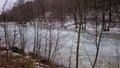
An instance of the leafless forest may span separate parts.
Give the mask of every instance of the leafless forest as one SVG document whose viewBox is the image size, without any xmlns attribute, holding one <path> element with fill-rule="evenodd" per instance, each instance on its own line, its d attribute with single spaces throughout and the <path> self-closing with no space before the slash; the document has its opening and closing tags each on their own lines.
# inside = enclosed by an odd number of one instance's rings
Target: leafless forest
<svg viewBox="0 0 120 68">
<path fill-rule="evenodd" d="M 6 0 L 3 4 L 2 8 L 0 11 L 0 68 L 120 68 L 120 0 L 16 0 L 13 5 L 12 7 L 7 6 L 11 0 Z"/>
</svg>

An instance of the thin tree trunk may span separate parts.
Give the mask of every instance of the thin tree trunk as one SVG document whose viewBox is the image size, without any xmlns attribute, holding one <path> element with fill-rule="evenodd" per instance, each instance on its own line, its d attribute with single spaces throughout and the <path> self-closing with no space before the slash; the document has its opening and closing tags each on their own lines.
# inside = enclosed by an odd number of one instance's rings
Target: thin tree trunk
<svg viewBox="0 0 120 68">
<path fill-rule="evenodd" d="M 107 31 L 109 31 L 110 25 L 112 21 L 111 14 L 111 0 L 109 0 L 109 21 L 107 29 Z"/>
<path fill-rule="evenodd" d="M 93 63 L 92 68 L 95 68 L 97 61 L 99 53 L 99 49 L 101 40 L 102 34 L 102 28 L 99 36 L 99 40 L 98 37 L 98 33 L 97 35 L 98 31 L 97 28 L 98 28 L 97 15 L 97 11 L 96 0 L 95 0 L 94 4 L 95 2 L 95 14 L 96 20 L 95 18 L 96 30 L 96 38 L 95 36 L 96 40 L 95 38 L 96 45 L 96 49 L 97 49 L 95 56 L 94 62 Z"/>
<path fill-rule="evenodd" d="M 80 19 L 79 26 L 78 37 L 77 42 L 76 55 L 76 68 L 79 68 L 78 64 L 79 66 L 79 53 L 80 41 L 81 28 L 82 20 L 82 13 L 80 1 L 76 0 L 78 1 L 77 7 L 78 5 L 79 15 Z"/>
</svg>

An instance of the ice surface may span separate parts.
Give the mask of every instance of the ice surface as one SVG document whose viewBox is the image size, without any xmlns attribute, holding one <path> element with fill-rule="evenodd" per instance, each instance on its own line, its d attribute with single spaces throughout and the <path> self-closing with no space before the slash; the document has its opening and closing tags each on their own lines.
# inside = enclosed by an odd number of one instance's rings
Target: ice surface
<svg viewBox="0 0 120 68">
<path fill-rule="evenodd" d="M 76 51 L 77 41 L 77 32 L 73 31 L 54 29 L 52 29 L 52 38 L 53 42 L 52 43 L 54 48 L 56 41 L 56 40 L 58 36 L 58 31 L 59 33 L 59 48 L 56 50 L 58 50 L 56 54 L 57 54 L 55 60 L 56 61 L 67 66 L 68 66 L 69 62 L 69 58 L 71 55 L 72 67 L 74 68 L 75 66 Z M 87 67 L 87 68 L 90 67 L 90 62 L 88 58 L 88 54 L 90 58 L 93 62 L 95 56 L 96 50 L 95 41 L 95 37 L 90 34 L 88 34 L 85 32 L 86 33 L 81 33 L 80 48 L 79 52 L 80 52 L 79 58 L 80 60 L 80 66 L 81 64 L 81 63 Z M 106 57 L 104 59 L 108 58 L 109 57 L 115 56 L 117 55 L 116 52 L 116 46 L 118 43 L 118 49 L 119 51 L 120 47 L 119 43 L 120 39 L 106 37 L 102 37 L 102 39 L 100 45 L 100 53 L 99 51 L 100 55 L 98 56 L 102 56 Z M 26 39 L 27 40 L 26 42 L 25 51 L 28 52 L 33 51 L 34 39 L 35 34 L 34 27 L 30 26 L 26 27 L 24 27 Z M 40 27 L 39 32 L 39 34 L 42 39 L 42 46 L 44 49 L 46 35 L 48 35 L 49 38 L 49 29 L 41 29 Z M 13 37 L 14 27 L 14 25 L 9 25 L 8 30 L 9 28 L 9 33 L 10 37 Z M 115 31 L 109 31 L 109 34 L 115 34 L 119 35 L 119 29 L 115 28 L 116 29 L 110 29 Z M 0 27 L 0 36 L 3 40 L 4 38 L 4 29 L 1 25 Z M 19 27 L 17 26 L 15 26 L 17 37 L 18 38 L 20 37 L 19 32 Z M 91 32 L 92 34 L 96 33 L 93 31 L 89 31 L 88 29 L 88 32 Z M 20 43 L 20 41 L 17 42 Z M 116 31 L 114 30 L 117 30 L 118 31 Z M 118 42 L 115 41 L 117 40 Z M 86 52 L 87 50 L 87 54 Z M 119 52 L 120 54 L 120 51 Z"/>
</svg>

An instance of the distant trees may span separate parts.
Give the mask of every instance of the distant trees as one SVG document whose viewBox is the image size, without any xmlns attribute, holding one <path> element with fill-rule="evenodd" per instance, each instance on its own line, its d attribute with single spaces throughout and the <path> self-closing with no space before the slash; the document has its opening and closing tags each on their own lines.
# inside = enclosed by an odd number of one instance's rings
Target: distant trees
<svg viewBox="0 0 120 68">
<path fill-rule="evenodd" d="M 1 15 L 1 16 L 6 15 L 7 20 L 5 21 L 17 21 L 15 22 L 22 21 L 20 22 L 26 21 L 24 22 L 29 21 L 32 19 L 31 13 L 32 15 L 32 12 L 30 12 L 32 8 L 32 4 L 31 6 L 32 2 L 26 2 L 25 4 L 23 3 L 22 5 L 21 1 L 22 0 L 18 1 L 20 2 L 19 5 L 17 1 L 17 5 L 16 5 L 11 9 L 13 10 L 6 11 L 2 14 Z M 3 21 L 2 17 L 1 20 L 2 21 Z"/>
<path fill-rule="evenodd" d="M 39 0 L 29 1 L 25 2 L 25 0 L 17 0 L 16 4 L 15 5 L 11 10 L 7 11 L 4 12 L 4 13 L 0 15 L 0 19 L 1 21 L 3 20 L 1 16 L 6 15 L 7 21 L 24 21 L 24 23 L 28 21 L 34 20 L 34 18 L 41 17 L 41 16 L 45 17 L 45 16 L 49 11 L 50 13 L 49 17 L 51 17 L 55 19 L 56 20 L 60 21 L 61 27 L 65 27 L 64 24 L 67 19 L 67 16 L 72 17 L 75 23 L 76 24 L 74 24 L 77 29 L 78 25 L 77 27 L 78 23 L 77 23 L 79 16 L 79 12 L 77 7 L 76 6 L 76 0 L 65 0 L 61 1 L 57 0 L 48 0 L 50 1 L 44 0 Z M 116 20 L 113 21 L 112 18 L 113 16 L 112 15 L 115 10 L 116 9 L 112 9 L 115 7 L 120 4 L 119 3 L 117 0 L 104 0 L 106 1 L 97 0 L 96 3 L 97 10 L 99 10 L 99 14 L 101 15 L 101 11 L 102 13 L 102 18 L 105 17 L 104 20 L 106 22 L 102 23 L 99 24 L 101 24 L 104 31 L 109 31 L 110 26 L 111 28 L 112 22 L 113 24 Z M 82 1 L 82 2 L 82 6 L 85 7 L 81 10 L 85 11 L 83 13 L 83 17 L 84 17 L 83 19 L 84 21 L 82 25 L 81 25 L 85 30 L 87 22 L 87 21 L 93 19 L 92 17 L 87 17 L 92 15 L 93 14 L 89 14 L 87 13 L 91 13 L 93 12 L 95 8 L 94 7 L 94 0 L 89 1 L 87 0 L 83 0 L 85 1 L 80 0 L 78 1 Z M 99 15 L 99 18 L 98 16 L 99 21 L 101 21 L 101 17 Z M 109 19 L 106 18 L 107 15 Z M 34 12 L 32 11 L 33 9 L 34 11 Z M 117 12 L 116 12 L 114 13 L 119 13 Z"/>
</svg>

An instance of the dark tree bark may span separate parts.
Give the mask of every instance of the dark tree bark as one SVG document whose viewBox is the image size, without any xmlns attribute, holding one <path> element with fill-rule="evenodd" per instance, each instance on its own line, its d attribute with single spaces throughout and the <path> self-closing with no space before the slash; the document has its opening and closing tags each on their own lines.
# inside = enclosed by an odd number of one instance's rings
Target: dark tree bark
<svg viewBox="0 0 120 68">
<path fill-rule="evenodd" d="M 107 31 L 109 31 L 110 25 L 112 21 L 111 14 L 111 8 L 112 4 L 111 6 L 111 0 L 109 0 L 109 20 L 108 24 Z"/>
</svg>

